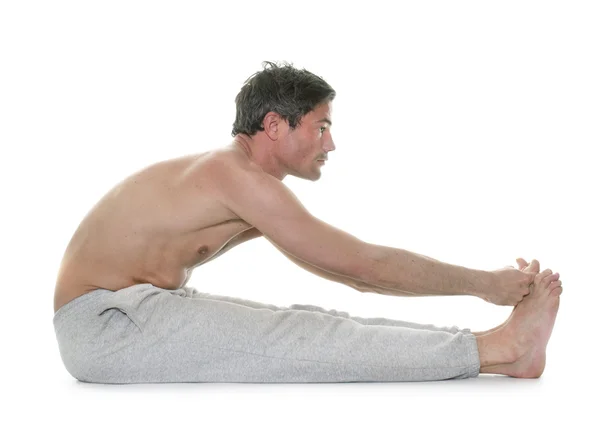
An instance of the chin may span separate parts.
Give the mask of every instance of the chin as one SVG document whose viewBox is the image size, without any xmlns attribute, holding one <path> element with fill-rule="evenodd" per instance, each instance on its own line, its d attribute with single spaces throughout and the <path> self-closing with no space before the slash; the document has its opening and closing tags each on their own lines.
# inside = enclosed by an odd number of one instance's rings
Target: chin
<svg viewBox="0 0 600 431">
<path fill-rule="evenodd" d="M 298 178 L 307 180 L 312 181 L 318 181 L 321 177 L 322 173 L 319 169 L 321 168 L 315 169 L 314 168 L 307 171 L 297 171 L 294 173 L 289 173 L 293 176 Z"/>
</svg>

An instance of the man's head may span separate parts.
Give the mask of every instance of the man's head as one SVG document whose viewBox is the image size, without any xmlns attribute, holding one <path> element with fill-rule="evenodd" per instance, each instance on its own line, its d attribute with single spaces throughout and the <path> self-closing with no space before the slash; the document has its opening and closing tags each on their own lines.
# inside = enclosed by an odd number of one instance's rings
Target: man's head
<svg viewBox="0 0 600 431">
<path fill-rule="evenodd" d="M 262 71 L 256 73 L 246 80 L 244 85 L 236 97 L 236 116 L 231 135 L 247 143 L 254 159 L 268 172 L 282 179 L 288 173 L 297 177 L 315 180 L 320 177 L 320 166 L 319 159 L 327 159 L 327 153 L 335 149 L 330 131 L 332 102 L 336 94 L 332 87 L 321 78 L 306 70 L 297 69 L 288 64 L 280 66 L 270 62 L 264 62 Z"/>
</svg>

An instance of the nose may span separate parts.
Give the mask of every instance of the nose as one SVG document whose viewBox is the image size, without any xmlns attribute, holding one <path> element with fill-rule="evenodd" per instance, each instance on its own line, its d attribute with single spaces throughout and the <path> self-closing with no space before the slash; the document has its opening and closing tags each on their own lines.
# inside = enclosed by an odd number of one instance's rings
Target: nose
<svg viewBox="0 0 600 431">
<path fill-rule="evenodd" d="M 327 143 L 327 144 L 324 148 L 327 152 L 332 151 L 334 151 L 336 148 L 333 139 L 330 139 Z"/>
</svg>

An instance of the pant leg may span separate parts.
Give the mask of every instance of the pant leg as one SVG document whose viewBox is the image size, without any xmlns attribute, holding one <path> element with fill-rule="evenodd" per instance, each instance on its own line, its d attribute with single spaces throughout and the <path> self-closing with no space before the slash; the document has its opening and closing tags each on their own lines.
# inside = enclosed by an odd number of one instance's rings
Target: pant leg
<svg viewBox="0 0 600 431">
<path fill-rule="evenodd" d="M 461 330 L 458 326 L 447 327 L 428 324 L 417 323 L 380 317 L 365 318 L 365 317 L 352 316 L 347 312 L 334 309 L 328 310 L 320 306 L 305 304 L 293 304 L 289 307 L 278 306 L 230 296 L 217 295 L 203 292 L 199 292 L 194 288 L 188 288 L 192 289 L 191 294 L 193 298 L 201 298 L 219 300 L 243 305 L 254 308 L 267 308 L 274 311 L 287 310 L 291 309 L 311 311 L 329 314 L 333 316 L 338 316 L 347 318 L 366 325 L 378 325 L 404 327 L 408 328 L 447 332 L 454 333 L 460 332 Z M 461 329 L 464 331 L 471 331 L 468 329 Z"/>
<path fill-rule="evenodd" d="M 440 380 L 478 376 L 479 360 L 475 337 L 469 331 L 453 333 L 396 326 L 367 325 L 343 316 L 303 309 L 262 306 L 258 302 L 256 307 L 205 297 L 194 297 L 194 288 L 165 290 L 145 283 L 115 292 L 99 294 L 55 319 L 55 327 L 63 361 L 72 375 L 82 381 L 101 383 L 237 382 L 244 383 L 288 383 Z"/>
</svg>

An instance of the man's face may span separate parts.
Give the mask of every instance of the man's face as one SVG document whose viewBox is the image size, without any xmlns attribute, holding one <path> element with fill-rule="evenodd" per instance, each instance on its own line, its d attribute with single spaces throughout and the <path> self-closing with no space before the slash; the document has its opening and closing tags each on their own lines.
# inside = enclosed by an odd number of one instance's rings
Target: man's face
<svg viewBox="0 0 600 431">
<path fill-rule="evenodd" d="M 290 174 L 300 178 L 309 179 L 314 181 L 320 178 L 321 174 L 321 168 L 325 163 L 317 160 L 327 159 L 329 151 L 335 150 L 335 147 L 330 130 L 331 124 L 331 114 L 332 110 L 331 101 L 317 106 L 314 110 L 302 117 L 300 122 L 294 130 L 288 128 L 288 132 L 281 148 L 282 161 Z"/>
</svg>

